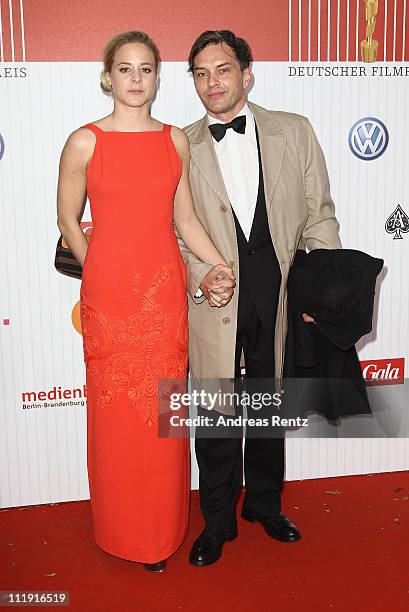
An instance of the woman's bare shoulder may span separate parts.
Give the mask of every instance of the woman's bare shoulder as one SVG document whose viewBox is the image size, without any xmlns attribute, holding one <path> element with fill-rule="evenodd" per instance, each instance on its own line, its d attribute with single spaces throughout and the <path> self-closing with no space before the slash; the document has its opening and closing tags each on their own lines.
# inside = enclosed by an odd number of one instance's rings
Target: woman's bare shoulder
<svg viewBox="0 0 409 612">
<path fill-rule="evenodd" d="M 181 157 L 189 157 L 190 153 L 190 148 L 189 141 L 184 131 L 176 126 L 171 126 L 171 136 L 173 140 L 176 149 Z"/>
<path fill-rule="evenodd" d="M 184 143 L 189 144 L 189 141 L 187 136 L 184 131 L 180 128 L 172 125 L 171 128 L 171 134 L 174 138 L 179 140 L 179 141 Z"/>
<path fill-rule="evenodd" d="M 96 136 L 92 131 L 85 127 L 80 127 L 70 134 L 64 146 L 63 152 L 63 156 L 68 157 L 66 156 L 72 157 L 73 156 L 81 158 L 88 161 L 93 152 L 96 140 Z"/>
</svg>

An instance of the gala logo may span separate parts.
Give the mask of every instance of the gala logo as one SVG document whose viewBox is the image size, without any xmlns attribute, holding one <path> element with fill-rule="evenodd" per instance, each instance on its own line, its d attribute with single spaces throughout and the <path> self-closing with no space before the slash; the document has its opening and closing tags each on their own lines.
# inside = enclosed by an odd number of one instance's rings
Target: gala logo
<svg viewBox="0 0 409 612">
<path fill-rule="evenodd" d="M 360 364 L 362 369 L 363 377 L 368 385 L 381 385 L 404 384 L 404 376 L 405 358 L 391 358 L 389 359 L 361 361 Z"/>
</svg>

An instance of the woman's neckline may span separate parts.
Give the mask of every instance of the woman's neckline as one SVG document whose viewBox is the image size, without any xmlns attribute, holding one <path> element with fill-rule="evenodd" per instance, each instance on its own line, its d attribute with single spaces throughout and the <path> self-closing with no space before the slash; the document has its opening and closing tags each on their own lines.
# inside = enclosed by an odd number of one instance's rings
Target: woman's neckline
<svg viewBox="0 0 409 612">
<path fill-rule="evenodd" d="M 96 128 L 103 133 L 112 134 L 135 134 L 156 133 L 163 133 L 164 131 L 165 124 L 162 124 L 162 129 L 160 130 L 135 131 L 122 131 L 104 130 L 95 124 L 91 123 L 89 124 Z"/>
</svg>

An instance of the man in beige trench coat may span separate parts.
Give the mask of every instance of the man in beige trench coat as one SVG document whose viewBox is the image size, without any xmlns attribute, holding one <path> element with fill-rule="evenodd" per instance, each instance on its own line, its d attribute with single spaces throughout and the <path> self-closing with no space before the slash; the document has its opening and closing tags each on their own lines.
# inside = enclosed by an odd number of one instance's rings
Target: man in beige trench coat
<svg viewBox="0 0 409 612">
<path fill-rule="evenodd" d="M 286 333 L 286 289 L 288 273 L 297 249 L 341 248 L 324 157 L 311 125 L 305 117 L 289 113 L 270 111 L 247 101 L 247 92 L 251 82 L 251 52 L 247 42 L 226 30 L 202 33 L 194 43 L 189 58 L 189 68 L 192 73 L 196 90 L 207 112 L 202 119 L 185 128 L 191 151 L 190 182 L 197 215 L 219 251 L 232 268 L 236 278 L 236 288 L 233 293 L 232 281 L 218 277 L 219 270 L 200 261 L 179 241 L 187 271 L 189 302 L 189 359 L 192 378 L 205 379 L 240 377 L 240 360 L 244 354 L 246 375 L 255 378 L 280 378 L 282 374 Z M 200 501 L 206 527 L 191 549 L 190 562 L 197 566 L 210 565 L 221 557 L 223 544 L 237 537 L 236 505 L 242 480 L 242 440 L 235 438 L 196 438 L 196 452 L 200 473 Z M 244 465 L 246 487 L 242 517 L 252 522 L 259 521 L 270 537 L 287 542 L 300 539 L 299 529 L 281 512 L 280 498 L 284 475 L 284 438 L 250 439 L 245 442 Z M 219 300 L 220 307 L 209 306 L 210 295 Z M 313 321 L 304 313 L 305 323 Z"/>
</svg>

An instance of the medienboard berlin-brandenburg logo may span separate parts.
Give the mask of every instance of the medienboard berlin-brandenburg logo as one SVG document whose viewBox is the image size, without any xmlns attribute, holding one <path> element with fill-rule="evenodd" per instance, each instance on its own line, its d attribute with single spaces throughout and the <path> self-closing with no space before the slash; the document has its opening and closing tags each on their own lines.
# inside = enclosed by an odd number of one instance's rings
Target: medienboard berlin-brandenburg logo
<svg viewBox="0 0 409 612">
<path fill-rule="evenodd" d="M 384 153 L 388 145 L 389 139 L 389 135 L 386 127 L 383 122 L 376 118 L 372 117 L 366 117 L 357 121 L 352 127 L 349 134 L 349 145 L 352 152 L 355 156 L 362 160 L 368 161 L 376 159 Z"/>
<path fill-rule="evenodd" d="M 4 140 L 1 134 L 0 135 L 0 160 L 1 160 L 4 154 L 5 148 Z"/>
</svg>

